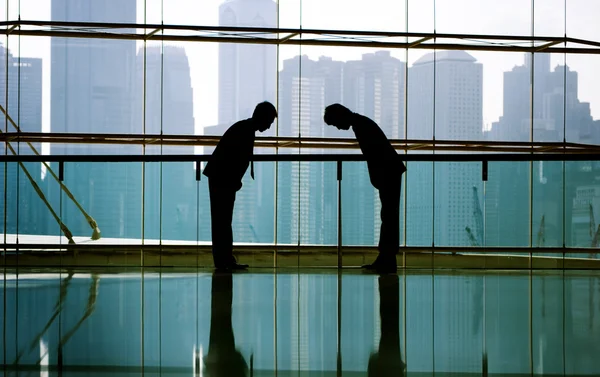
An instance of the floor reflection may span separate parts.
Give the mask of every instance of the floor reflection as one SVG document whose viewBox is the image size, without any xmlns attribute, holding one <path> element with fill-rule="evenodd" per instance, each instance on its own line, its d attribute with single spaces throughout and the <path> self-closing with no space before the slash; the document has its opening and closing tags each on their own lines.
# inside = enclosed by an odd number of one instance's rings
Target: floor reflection
<svg viewBox="0 0 600 377">
<path fill-rule="evenodd" d="M 600 322 L 595 319 L 600 311 L 600 273 L 591 271 L 447 271 L 413 270 L 382 276 L 351 270 L 257 270 L 244 273 L 216 273 L 211 270 L 114 270 L 34 271 L 6 271 L 0 295 L 0 357 L 3 361 L 3 375 L 77 376 L 81 375 L 232 376 L 342 376 L 547 375 L 599 375 Z"/>
<path fill-rule="evenodd" d="M 246 376 L 248 373 L 248 365 L 242 354 L 236 347 L 234 334 L 232 324 L 232 319 L 233 281 L 231 272 L 214 272 L 212 276 L 211 303 L 211 319 L 209 341 L 209 350 L 204 362 L 206 369 L 206 375 L 211 377 L 240 376 Z"/>
<path fill-rule="evenodd" d="M 382 376 L 404 376 L 405 366 L 402 360 L 400 344 L 400 307 L 399 303 L 400 295 L 399 277 L 396 275 L 384 274 L 378 278 L 380 302 L 380 310 L 381 332 L 378 351 L 370 356 L 368 364 L 368 377 Z"/>
</svg>

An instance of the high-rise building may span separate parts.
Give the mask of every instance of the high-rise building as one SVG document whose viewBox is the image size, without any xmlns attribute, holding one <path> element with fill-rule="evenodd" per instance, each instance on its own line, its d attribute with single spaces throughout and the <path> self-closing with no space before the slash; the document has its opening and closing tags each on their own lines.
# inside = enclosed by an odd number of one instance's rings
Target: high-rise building
<svg viewBox="0 0 600 377">
<path fill-rule="evenodd" d="M 415 62 L 409 70 L 408 131 L 410 138 L 430 139 L 433 131 L 436 139 L 447 140 L 481 140 L 483 131 L 482 108 L 482 64 L 469 54 L 463 51 L 444 51 L 427 54 Z M 441 162 L 433 164 L 427 164 L 413 174 L 409 168 L 408 175 L 409 183 L 407 205 L 407 243 L 412 244 L 425 244 L 433 242 L 436 246 L 449 246 L 470 245 L 468 227 L 473 233 L 479 243 L 483 242 L 483 229 L 478 229 L 481 219 L 477 209 L 481 200 L 481 164 L 469 163 Z M 433 187 L 433 201 L 431 195 L 420 195 L 427 192 Z M 434 240 L 429 238 L 433 232 Z"/>
<path fill-rule="evenodd" d="M 279 164 L 278 175 L 278 242 L 284 243 L 321 244 L 333 244 L 337 242 L 337 183 L 334 162 L 284 162 Z M 323 121 L 323 110 L 329 104 L 341 101 L 343 62 L 334 61 L 330 58 L 322 57 L 316 62 L 305 56 L 297 56 L 284 61 L 283 68 L 280 73 L 279 106 L 280 113 L 279 132 L 280 136 L 314 137 L 332 136 L 332 128 L 325 125 Z M 279 153 L 324 153 L 323 149 L 282 149 Z"/>
<path fill-rule="evenodd" d="M 379 124 L 389 138 L 396 138 L 404 134 L 404 63 L 393 57 L 386 50 L 365 54 L 359 60 L 345 62 L 335 61 L 328 57 L 321 57 L 316 61 L 302 55 L 286 60 L 280 75 L 279 105 L 280 109 L 279 131 L 281 136 L 315 137 L 355 137 L 352 131 L 341 131 L 323 123 L 324 108 L 333 103 L 342 103 L 354 111 L 366 115 Z M 300 235 L 300 243 L 333 244 L 337 242 L 337 196 L 336 167 L 334 163 L 311 162 L 307 163 L 280 163 L 278 194 L 280 198 L 278 224 L 280 242 L 298 242 L 296 234 Z M 342 178 L 342 207 L 343 229 L 342 242 L 346 245 L 372 245 L 378 242 L 380 204 L 375 191 L 370 183 L 365 163 L 352 162 L 344 164 Z M 324 153 L 324 150 L 305 149 L 298 153 Z"/>
<path fill-rule="evenodd" d="M 275 104 L 277 68 L 276 45 L 239 44 L 219 44 L 219 113 L 217 126 L 204 128 L 204 135 L 222 135 L 226 129 L 237 121 L 251 117 L 255 106 L 262 101 L 268 101 Z M 250 171 L 243 180 L 244 189 L 238 192 L 236 199 L 236 206 L 233 223 L 234 238 L 235 242 L 249 242 L 270 243 L 274 241 L 274 190 L 275 184 L 274 163 L 256 162 L 254 166 L 255 172 L 255 180 L 250 180 Z M 277 23 L 277 4 L 271 0 L 226 0 L 219 6 L 219 26 L 230 26 L 275 27 Z M 256 134 L 262 136 L 275 135 L 277 124 L 273 124 L 270 130 Z M 275 152 L 255 150 L 255 154 Z M 212 153 L 213 148 L 205 148 L 205 153 Z"/>
<path fill-rule="evenodd" d="M 231 124 L 241 119 L 250 118 L 256 104 L 265 100 L 274 103 L 275 99 L 277 63 L 276 46 L 272 45 L 240 44 L 223 43 L 219 45 L 219 124 Z M 277 27 L 277 4 L 271 0 L 226 0 L 219 6 L 219 26 L 247 27 Z"/>
<path fill-rule="evenodd" d="M 133 108 L 134 93 L 143 88 L 134 86 L 135 78 L 136 42 L 106 39 L 51 38 L 51 132 L 89 133 L 139 133 L 143 132 L 141 122 L 134 122 L 133 112 L 142 110 Z M 104 237 L 141 238 L 142 163 L 67 163 L 65 167 L 65 183 L 85 210 L 97 221 Z M 136 20 L 136 0 L 113 0 L 85 2 L 74 0 L 53 0 L 51 6 L 52 21 L 125 22 L 133 24 Z M 51 154 L 82 154 L 141 153 L 141 146 L 93 146 L 85 145 L 52 145 Z M 92 231 L 83 216 L 71 201 L 65 200 L 62 207 L 61 216 L 74 235 L 88 235 Z"/>
<path fill-rule="evenodd" d="M 137 78 L 139 83 L 143 82 L 143 65 L 146 65 L 145 91 L 137 91 L 136 116 L 142 117 L 141 104 L 145 101 L 146 114 L 144 118 L 144 129 L 146 134 L 194 135 L 193 92 L 191 84 L 190 68 L 185 48 L 167 45 L 142 48 L 137 53 Z M 198 208 L 194 164 L 190 162 L 164 162 L 162 163 L 146 163 L 144 173 L 144 238 L 149 239 L 174 240 L 197 240 L 197 212 Z M 145 152 L 149 154 L 173 154 L 194 155 L 194 147 L 180 146 L 166 146 L 154 147 L 148 146 Z M 207 219 L 202 219 L 207 228 Z"/>
<path fill-rule="evenodd" d="M 378 124 L 389 139 L 395 139 L 404 137 L 404 111 L 405 73 L 406 67 L 405 63 L 396 58 L 392 57 L 389 51 L 379 51 L 372 53 L 363 54 L 360 60 L 349 61 L 345 63 L 343 79 L 343 104 L 351 109 L 372 119 Z M 369 245 L 378 244 L 379 238 L 381 205 L 377 191 L 371 186 L 366 163 L 344 163 L 342 189 L 343 243 L 349 245 Z M 355 137 L 351 131 L 349 137 Z"/>
<path fill-rule="evenodd" d="M 499 162 L 491 165 L 486 191 L 486 244 L 496 246 L 564 246 L 590 246 L 592 236 L 589 235 L 590 221 L 590 212 L 599 214 L 597 207 L 590 211 L 590 204 L 594 207 L 593 199 L 582 200 L 582 192 L 589 192 L 589 178 L 584 177 L 596 168 L 591 164 L 576 162 L 546 162 Z M 578 73 L 561 64 L 551 70 L 550 54 L 525 54 L 524 64 L 504 73 L 504 93 L 503 114 L 487 135 L 489 139 L 505 141 L 568 142 L 594 144 L 600 141 L 590 110 L 590 104 L 578 100 Z M 523 207 L 532 209 L 531 230 L 529 216 L 523 216 Z M 565 176 L 568 182 L 563 193 L 563 183 Z M 564 240 L 562 229 L 564 225 L 566 231 Z M 533 195 L 529 195 L 531 182 Z M 533 99 L 530 88 L 533 83 Z"/>
<path fill-rule="evenodd" d="M 22 132 L 41 132 L 42 118 L 42 60 L 37 58 L 15 57 L 7 49 L 0 45 L 0 71 L 7 73 L 0 76 L 0 85 L 5 88 L 0 94 L 0 104 Z M 47 181 L 42 178 L 41 163 L 23 163 L 22 167 L 15 162 L 4 164 L 0 168 L 0 186 L 4 187 L 4 171 L 6 167 L 6 209 L 3 200 L 0 204 L 1 223 L 4 232 L 11 234 L 43 234 L 47 232 L 47 223 L 45 219 L 50 215 L 41 201 L 26 173 L 30 176 L 45 193 Z M 10 154 L 30 155 L 35 153 L 27 143 L 10 143 L 11 149 L 6 150 L 6 144 L 2 144 L 2 153 Z M 7 121 L 3 113 L 0 116 L 3 132 L 17 132 L 11 122 Z M 40 153 L 40 143 L 31 143 L 33 147 Z M 4 214 L 6 210 L 6 225 L 4 221 Z"/>
</svg>

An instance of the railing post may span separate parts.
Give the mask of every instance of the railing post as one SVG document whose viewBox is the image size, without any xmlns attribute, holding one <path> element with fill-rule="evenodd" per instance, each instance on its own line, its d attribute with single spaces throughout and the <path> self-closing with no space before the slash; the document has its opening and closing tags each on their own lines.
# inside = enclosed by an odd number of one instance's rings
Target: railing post
<svg viewBox="0 0 600 377">
<path fill-rule="evenodd" d="M 337 170 L 338 192 L 338 216 L 337 231 L 338 237 L 337 246 L 338 268 L 342 268 L 342 215 L 341 211 L 342 197 L 342 160 L 337 160 Z"/>
</svg>

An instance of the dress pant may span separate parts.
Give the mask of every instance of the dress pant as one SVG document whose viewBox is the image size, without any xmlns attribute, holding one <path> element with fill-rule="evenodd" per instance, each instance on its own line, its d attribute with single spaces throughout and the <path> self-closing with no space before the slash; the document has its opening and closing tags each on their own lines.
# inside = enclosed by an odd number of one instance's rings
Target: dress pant
<svg viewBox="0 0 600 377">
<path fill-rule="evenodd" d="M 212 250 L 214 263 L 217 268 L 223 265 L 234 261 L 233 254 L 233 238 L 232 223 L 235 199 L 236 197 L 236 190 L 230 186 L 223 184 L 216 180 L 209 178 L 209 189 L 211 214 Z"/>
<path fill-rule="evenodd" d="M 400 244 L 400 202 L 402 174 L 390 178 L 389 176 L 378 189 L 381 203 L 381 219 L 380 238 L 378 247 L 380 254 L 388 254 L 395 255 L 398 253 Z"/>
</svg>

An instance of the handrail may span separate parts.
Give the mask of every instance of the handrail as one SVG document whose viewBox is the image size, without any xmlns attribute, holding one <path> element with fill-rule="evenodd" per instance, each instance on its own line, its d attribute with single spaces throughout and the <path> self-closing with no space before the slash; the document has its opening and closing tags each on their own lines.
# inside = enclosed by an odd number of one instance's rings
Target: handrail
<svg viewBox="0 0 600 377">
<path fill-rule="evenodd" d="M 77 133 L 13 132 L 5 132 L 0 135 L 0 142 L 24 142 L 68 144 L 101 144 L 126 145 L 179 146 L 214 146 L 220 141 L 221 135 L 144 134 Z M 398 150 L 414 151 L 431 150 L 474 151 L 529 152 L 535 151 L 544 152 L 560 151 L 565 153 L 587 151 L 600 153 L 600 145 L 569 142 L 538 142 L 482 140 L 464 140 L 390 139 L 390 143 Z M 255 147 L 293 149 L 359 149 L 359 145 L 355 138 L 319 137 L 275 136 L 263 136 L 257 135 L 255 141 Z"/>
<path fill-rule="evenodd" d="M 544 154 L 528 153 L 517 154 L 513 153 L 501 153 L 487 154 L 481 153 L 459 154 L 439 154 L 400 154 L 400 159 L 404 161 L 417 162 L 524 162 L 547 161 L 600 161 L 600 153 L 548 153 Z M 149 154 L 145 155 L 139 154 L 125 155 L 121 154 L 109 155 L 87 155 L 0 155 L 0 162 L 56 162 L 60 163 L 85 162 L 91 162 L 96 163 L 107 162 L 201 162 L 208 161 L 211 156 L 207 154 L 189 155 L 174 154 L 170 155 Z M 365 161 L 365 157 L 361 154 L 255 154 L 253 158 L 255 162 L 355 162 Z"/>
</svg>

